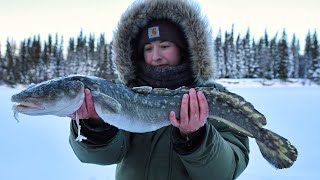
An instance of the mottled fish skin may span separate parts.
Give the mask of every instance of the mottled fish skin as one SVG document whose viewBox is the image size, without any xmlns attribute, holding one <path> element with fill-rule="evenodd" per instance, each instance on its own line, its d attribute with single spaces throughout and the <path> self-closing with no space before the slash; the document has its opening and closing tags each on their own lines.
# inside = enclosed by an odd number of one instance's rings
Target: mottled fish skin
<svg viewBox="0 0 320 180">
<path fill-rule="evenodd" d="M 106 122 L 121 129 L 132 132 L 142 133 L 156 130 L 162 127 L 170 125 L 169 116 L 169 112 L 173 110 L 179 116 L 181 101 L 183 94 L 188 93 L 189 88 L 183 87 L 173 90 L 162 88 L 153 88 L 146 86 L 129 88 L 124 85 L 111 82 L 107 80 L 91 76 L 72 75 L 47 81 L 30 87 L 20 93 L 12 96 L 12 102 L 20 103 L 24 106 L 32 106 L 30 112 L 25 111 L 18 105 L 14 105 L 13 110 L 18 113 L 22 113 L 30 115 L 52 115 L 65 116 L 74 112 L 80 107 L 83 101 L 85 87 L 91 90 L 95 108 L 99 116 Z M 252 104 L 246 101 L 239 95 L 227 91 L 223 91 L 210 87 L 197 87 L 196 90 L 201 91 L 205 94 L 209 105 L 209 119 L 224 123 L 236 131 L 250 137 L 255 138 L 262 154 L 264 158 L 277 168 L 281 169 L 291 167 L 298 155 L 297 149 L 286 139 L 262 127 L 266 124 L 266 118 L 254 108 Z M 41 109 L 49 109 L 52 108 L 52 111 L 44 111 Z M 64 106 L 59 108 L 55 106 Z"/>
</svg>

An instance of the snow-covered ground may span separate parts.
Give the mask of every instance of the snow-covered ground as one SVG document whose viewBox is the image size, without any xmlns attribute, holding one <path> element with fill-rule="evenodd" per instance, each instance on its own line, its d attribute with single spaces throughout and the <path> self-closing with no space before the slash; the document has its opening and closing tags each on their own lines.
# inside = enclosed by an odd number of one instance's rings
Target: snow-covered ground
<svg viewBox="0 0 320 180">
<path fill-rule="evenodd" d="M 297 161 L 291 168 L 283 170 L 278 170 L 272 167 L 262 156 L 254 140 L 250 138 L 250 162 L 248 167 L 238 180 L 300 180 L 304 179 L 313 180 L 319 179 L 318 174 L 320 167 L 320 144 L 318 132 L 320 125 L 319 113 L 320 95 L 320 87 L 313 85 L 308 82 L 301 85 L 302 80 L 295 80 L 285 83 L 280 83 L 276 81 L 262 81 L 266 86 L 261 85 L 262 80 L 218 80 L 222 83 L 227 86 L 229 90 L 239 94 L 249 101 L 261 112 L 267 117 L 268 123 L 267 128 L 287 138 L 297 147 L 299 154 Z M 13 116 L 11 109 L 12 104 L 10 100 L 11 95 L 20 91 L 24 87 L 11 88 L 1 85 L 0 88 L 0 112 L 1 116 L 0 125 L 0 179 L 21 180 L 19 179 L 74 180 L 110 180 L 114 179 L 115 166 L 103 166 L 84 164 L 77 159 L 68 143 L 69 129 L 69 118 L 60 118 L 52 116 L 35 117 L 19 115 L 20 123 L 17 123 Z"/>
</svg>

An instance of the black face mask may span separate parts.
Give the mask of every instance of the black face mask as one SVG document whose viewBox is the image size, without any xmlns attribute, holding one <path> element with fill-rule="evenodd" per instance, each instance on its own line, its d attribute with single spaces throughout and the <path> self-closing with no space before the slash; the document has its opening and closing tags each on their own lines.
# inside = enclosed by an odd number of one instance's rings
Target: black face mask
<svg viewBox="0 0 320 180">
<path fill-rule="evenodd" d="M 139 62 L 138 65 L 137 79 L 139 83 L 138 84 L 151 86 L 157 88 L 164 88 L 175 89 L 182 86 L 189 86 L 193 82 L 192 73 L 190 66 L 190 64 L 186 62 L 176 66 L 160 67 L 154 66 L 147 64 L 144 62 Z"/>
</svg>

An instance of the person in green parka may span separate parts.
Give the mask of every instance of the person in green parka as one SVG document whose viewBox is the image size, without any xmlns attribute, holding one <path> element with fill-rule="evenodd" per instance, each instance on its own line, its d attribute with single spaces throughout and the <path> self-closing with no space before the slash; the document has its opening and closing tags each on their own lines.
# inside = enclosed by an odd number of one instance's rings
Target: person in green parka
<svg viewBox="0 0 320 180">
<path fill-rule="evenodd" d="M 197 180 L 223 180 L 236 179 L 247 167 L 249 159 L 249 147 L 248 138 L 232 130 L 226 125 L 208 117 L 208 105 L 205 95 L 201 92 L 196 92 L 193 87 L 204 86 L 210 86 L 227 91 L 223 86 L 212 81 L 217 73 L 216 60 L 213 53 L 213 39 L 208 21 L 195 1 L 189 0 L 137 0 L 125 11 L 121 18 L 114 34 L 112 46 L 112 55 L 119 81 L 129 87 L 148 86 L 173 89 L 183 86 L 191 87 L 189 93 L 184 95 L 182 99 L 180 114 L 180 119 L 176 119 L 176 114 L 172 111 L 168 116 L 172 125 L 164 127 L 155 131 L 146 133 L 133 133 L 119 129 L 104 122 L 97 114 L 94 108 L 92 98 L 89 90 L 85 89 L 86 96 L 84 102 L 78 111 L 81 125 L 81 133 L 88 138 L 80 142 L 75 141 L 78 129 L 75 121 L 71 121 L 69 141 L 74 152 L 81 162 L 102 165 L 117 164 L 115 180 L 186 180 L 190 179 Z"/>
</svg>

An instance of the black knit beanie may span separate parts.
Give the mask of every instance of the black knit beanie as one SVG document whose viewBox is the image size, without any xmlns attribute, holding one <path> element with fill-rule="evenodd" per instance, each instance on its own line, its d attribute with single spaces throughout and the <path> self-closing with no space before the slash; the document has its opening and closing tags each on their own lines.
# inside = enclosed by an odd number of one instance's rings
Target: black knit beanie
<svg viewBox="0 0 320 180">
<path fill-rule="evenodd" d="M 138 52 L 139 54 L 143 52 L 144 45 L 153 41 L 159 40 L 172 42 L 180 48 L 181 50 L 185 48 L 186 44 L 184 39 L 185 39 L 182 32 L 177 25 L 174 24 L 169 21 L 165 20 L 153 20 L 146 26 L 142 29 L 140 35 L 138 39 Z"/>
</svg>

